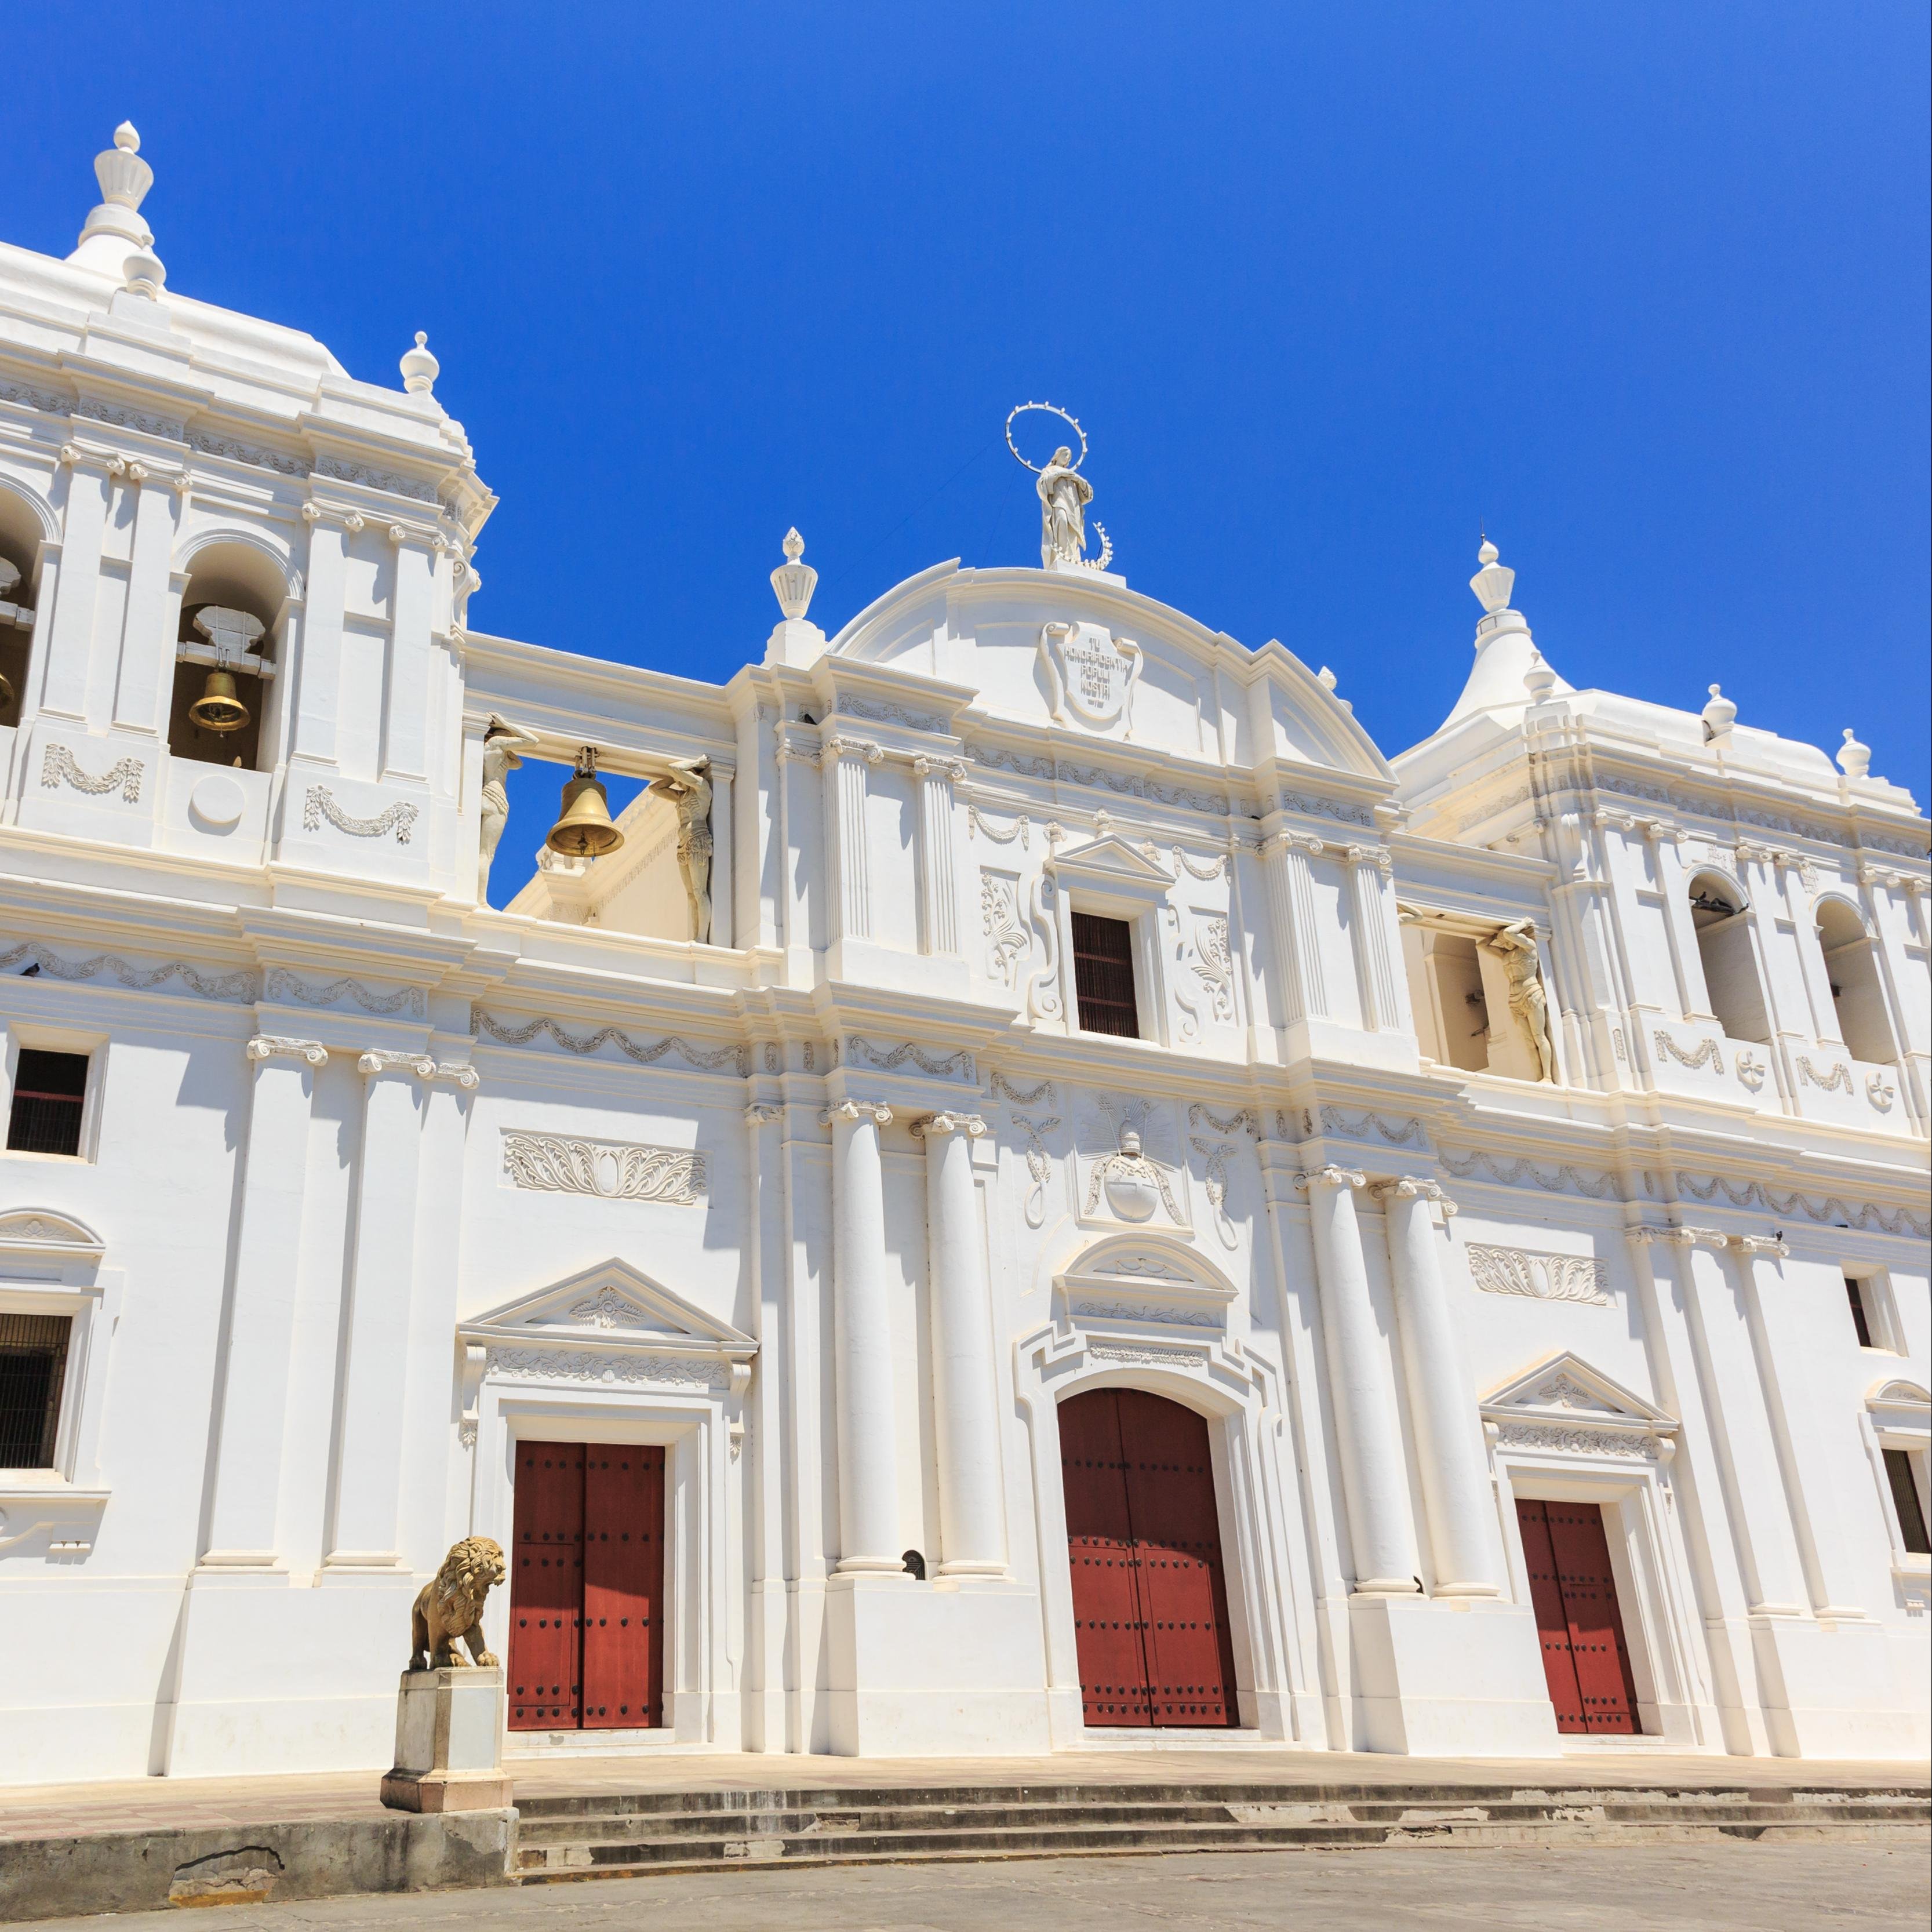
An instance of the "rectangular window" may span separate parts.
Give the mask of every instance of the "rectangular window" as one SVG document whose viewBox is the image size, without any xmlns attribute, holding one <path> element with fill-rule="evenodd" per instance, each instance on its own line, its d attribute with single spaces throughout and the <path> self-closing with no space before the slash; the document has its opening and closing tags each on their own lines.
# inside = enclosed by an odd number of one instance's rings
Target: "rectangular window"
<svg viewBox="0 0 1932 1932">
<path fill-rule="evenodd" d="M 0 1312 L 0 1468 L 52 1468 L 71 1323 L 69 1318 Z"/>
<path fill-rule="evenodd" d="M 1924 1508 L 1912 1466 L 1910 1451 L 1885 1448 L 1882 1455 L 1904 1546 L 1910 1553 L 1932 1556 L 1932 1539 L 1929 1539 Z"/>
<path fill-rule="evenodd" d="M 1880 1346 L 1875 1338 L 1872 1311 L 1868 1302 L 1864 1284 L 1858 1278 L 1847 1274 L 1844 1278 L 1850 1308 L 1859 1346 L 1869 1349 Z"/>
<path fill-rule="evenodd" d="M 1084 1030 L 1138 1038 L 1140 1029 L 1132 961 L 1132 931 L 1130 922 L 1075 911 L 1071 914 L 1078 1024 Z"/>
<path fill-rule="evenodd" d="M 76 1156 L 80 1152 L 88 1058 L 87 1055 L 22 1048 L 18 1055 L 7 1143 L 8 1150 Z"/>
</svg>

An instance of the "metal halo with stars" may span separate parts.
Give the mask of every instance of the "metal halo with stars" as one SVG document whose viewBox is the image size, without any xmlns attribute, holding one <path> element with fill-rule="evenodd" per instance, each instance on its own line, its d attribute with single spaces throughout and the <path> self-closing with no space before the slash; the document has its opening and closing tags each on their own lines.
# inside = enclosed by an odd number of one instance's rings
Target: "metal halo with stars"
<svg viewBox="0 0 1932 1932">
<path fill-rule="evenodd" d="M 1022 466 L 1038 476 L 1042 466 L 1033 465 L 1020 453 L 1011 435 L 1012 422 L 1018 416 L 1031 411 L 1042 411 L 1054 414 L 1070 427 L 1080 440 L 1080 454 L 1070 466 L 1077 472 L 1088 452 L 1088 439 L 1077 418 L 1058 406 L 1044 401 L 1028 401 L 1012 409 L 1006 420 L 1005 434 L 1009 449 Z"/>
</svg>

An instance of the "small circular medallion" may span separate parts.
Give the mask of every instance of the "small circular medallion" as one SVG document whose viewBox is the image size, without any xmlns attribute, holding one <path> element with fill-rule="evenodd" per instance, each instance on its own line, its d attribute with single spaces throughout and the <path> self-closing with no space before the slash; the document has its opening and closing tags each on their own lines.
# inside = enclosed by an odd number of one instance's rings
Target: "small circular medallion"
<svg viewBox="0 0 1932 1932">
<path fill-rule="evenodd" d="M 204 829 L 226 832 L 240 822 L 247 802 L 242 786 L 229 775 L 217 771 L 198 779 L 190 794 L 190 808 L 192 816 Z"/>
</svg>

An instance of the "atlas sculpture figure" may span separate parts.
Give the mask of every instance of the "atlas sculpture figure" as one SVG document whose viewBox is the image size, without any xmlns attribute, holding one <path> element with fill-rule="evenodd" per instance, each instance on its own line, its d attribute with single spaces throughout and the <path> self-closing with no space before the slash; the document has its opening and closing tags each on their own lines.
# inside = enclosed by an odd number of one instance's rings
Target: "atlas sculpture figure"
<svg viewBox="0 0 1932 1932">
<path fill-rule="evenodd" d="M 1546 1024 L 1546 999 L 1540 979 L 1539 956 L 1532 922 L 1526 920 L 1502 926 L 1486 944 L 1498 958 L 1508 980 L 1509 1010 L 1527 1031 L 1538 1059 L 1540 1079 L 1546 1083 L 1554 1080 L 1552 1052 Z"/>
<path fill-rule="evenodd" d="M 713 851 L 711 817 L 712 788 L 708 777 L 708 758 L 672 758 L 670 773 L 652 781 L 650 788 L 672 800 L 676 812 L 679 825 L 676 856 L 687 894 L 694 943 L 709 944 L 712 913 L 710 887 Z"/>
<path fill-rule="evenodd" d="M 487 902 L 488 881 L 495 852 L 507 822 L 508 806 L 506 782 L 508 771 L 520 767 L 523 761 L 519 748 L 534 746 L 538 741 L 537 734 L 512 724 L 492 713 L 484 738 L 480 820 L 478 896 Z"/>
</svg>

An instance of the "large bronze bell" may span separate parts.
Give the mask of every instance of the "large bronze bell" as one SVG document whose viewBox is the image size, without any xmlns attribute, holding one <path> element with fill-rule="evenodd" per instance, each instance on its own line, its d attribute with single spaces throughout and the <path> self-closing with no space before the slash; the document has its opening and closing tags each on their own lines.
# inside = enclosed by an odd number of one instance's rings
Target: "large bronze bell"
<svg viewBox="0 0 1932 1932">
<path fill-rule="evenodd" d="M 574 774 L 563 788 L 560 818 L 552 827 L 544 843 L 550 850 L 572 858 L 594 858 L 618 850 L 625 842 L 624 836 L 611 819 L 605 788 L 596 775 L 595 748 L 586 746 L 579 750 Z"/>
<path fill-rule="evenodd" d="M 251 714 L 238 698 L 235 678 L 229 670 L 218 668 L 208 672 L 202 696 L 189 707 L 188 716 L 199 728 L 223 734 L 238 730 L 248 724 Z"/>
</svg>

